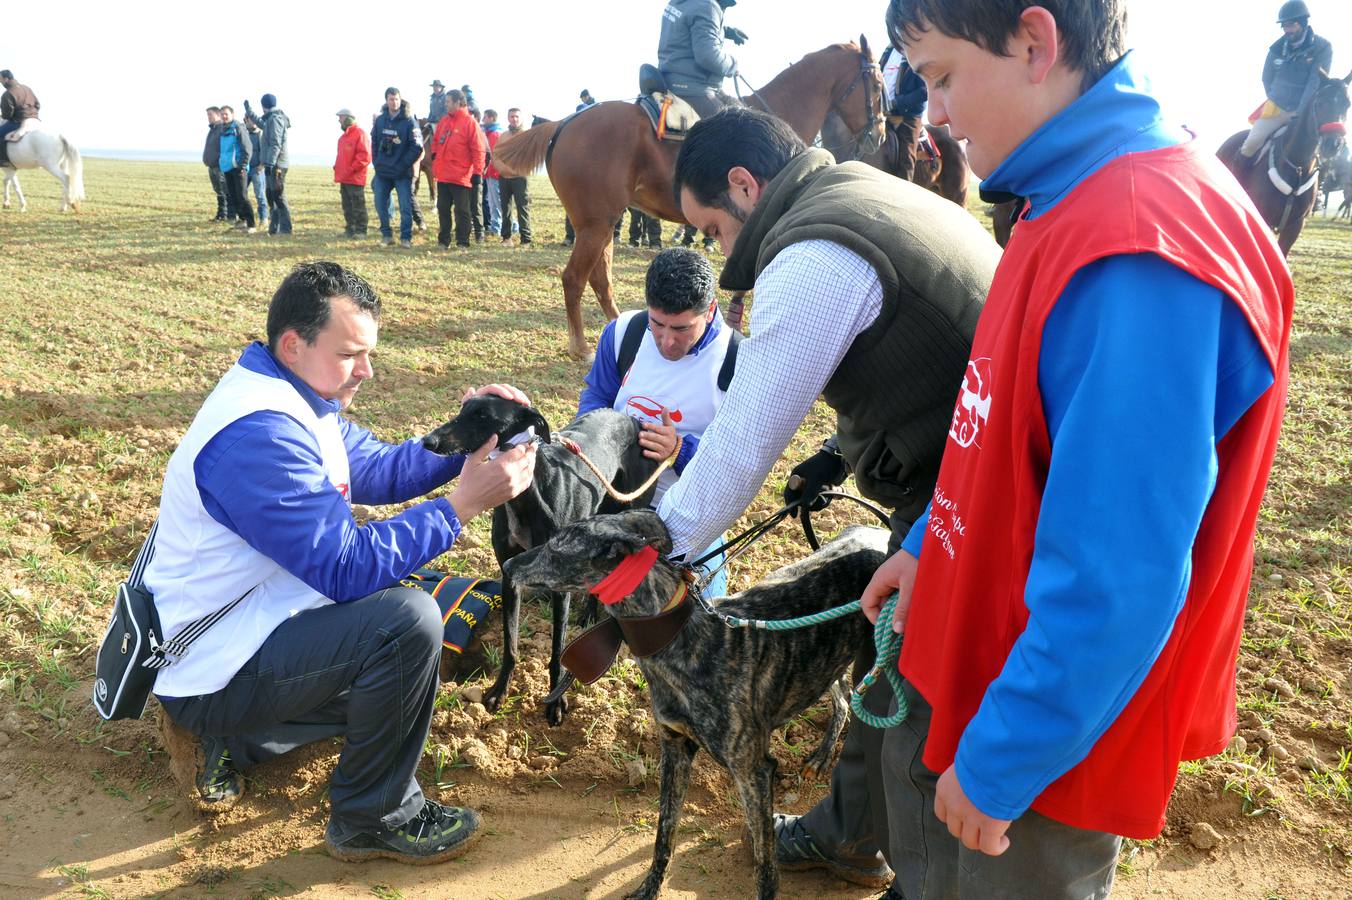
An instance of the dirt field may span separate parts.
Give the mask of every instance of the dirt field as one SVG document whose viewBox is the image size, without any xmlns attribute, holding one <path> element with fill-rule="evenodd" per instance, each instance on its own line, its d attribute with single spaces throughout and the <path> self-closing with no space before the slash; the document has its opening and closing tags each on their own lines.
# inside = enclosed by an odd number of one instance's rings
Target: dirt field
<svg viewBox="0 0 1352 900">
<path fill-rule="evenodd" d="M 323 168 L 296 168 L 290 179 L 297 233 L 290 241 L 238 235 L 215 223 L 207 175 L 199 165 L 91 160 L 86 171 L 90 201 L 80 215 L 57 215 L 56 184 L 43 173 L 23 173 L 30 211 L 0 214 L 0 652 L 0 896 L 614 898 L 635 887 L 648 863 L 657 811 L 655 740 L 637 668 L 627 661 L 599 684 L 579 690 L 565 725 L 550 729 L 540 716 L 549 623 L 531 606 L 523 630 L 529 647 L 510 702 L 494 716 L 474 702 L 496 660 L 497 623 L 441 695 L 421 778 L 430 795 L 482 810 L 489 833 L 467 858 L 435 868 L 338 864 L 322 851 L 326 781 L 337 747 L 320 745 L 251 773 L 246 801 L 220 818 L 201 818 L 175 787 L 153 720 L 102 725 L 88 704 L 93 654 L 110 599 L 155 512 L 164 464 L 205 394 L 247 341 L 260 336 L 270 293 L 295 261 L 331 257 L 369 278 L 386 303 L 375 382 L 363 388 L 352 417 L 392 441 L 425 432 L 446 418 L 463 386 L 507 379 L 526 389 L 554 424 L 570 418 L 585 369 L 565 357 L 560 291 L 562 213 L 545 180 L 533 180 L 538 249 L 486 245 L 464 253 L 442 253 L 422 234 L 409 252 L 342 240 L 338 193 Z M 1323 898 L 1352 896 L 1352 491 L 1352 226 L 1314 220 L 1291 257 L 1298 287 L 1291 401 L 1277 467 L 1262 516 L 1240 673 L 1241 730 L 1225 755 L 1184 766 L 1163 837 L 1124 848 L 1115 897 Z M 665 895 L 673 898 L 750 896 L 751 884 L 740 814 L 730 783 L 706 760 L 699 763 Z M 775 746 L 782 773 L 778 808 L 805 811 L 826 787 L 802 774 L 802 760 L 819 741 L 822 711 L 790 724 Z M 748 513 L 748 522 L 773 509 L 787 470 L 830 432 L 834 420 L 819 406 Z M 800 536 L 784 526 L 737 565 L 732 585 L 744 585 L 805 552 Z M 495 571 L 483 516 L 440 567 L 487 576 Z M 875 895 L 823 876 L 785 873 L 784 897 L 844 900 Z M 647 251 L 616 251 L 621 307 L 638 306 Z M 593 341 L 603 320 L 589 300 L 587 326 Z M 856 515 L 831 508 L 822 519 L 837 526 Z"/>
</svg>

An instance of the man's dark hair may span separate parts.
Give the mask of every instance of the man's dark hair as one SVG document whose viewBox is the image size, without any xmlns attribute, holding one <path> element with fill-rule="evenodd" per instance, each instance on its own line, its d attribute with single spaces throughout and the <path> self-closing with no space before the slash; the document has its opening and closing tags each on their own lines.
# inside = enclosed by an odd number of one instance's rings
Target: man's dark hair
<svg viewBox="0 0 1352 900">
<path fill-rule="evenodd" d="M 398 88 L 391 86 L 386 89 L 384 96 L 387 98 L 393 95 L 400 95 L 401 93 Z"/>
<path fill-rule="evenodd" d="M 521 109 L 517 107 L 512 107 L 507 110 L 508 114 L 515 112 L 520 113 Z"/>
<path fill-rule="evenodd" d="M 715 298 L 717 281 L 713 268 L 704 255 L 688 248 L 676 247 L 664 250 L 654 257 L 647 269 L 645 287 L 646 302 L 651 307 L 668 314 L 680 314 L 695 310 L 704 311 Z"/>
<path fill-rule="evenodd" d="M 221 108 L 217 106 L 210 106 L 206 108 L 207 113 L 214 112 L 219 113 L 221 110 Z"/>
<path fill-rule="evenodd" d="M 484 118 L 491 117 L 496 120 L 498 116 L 497 110 L 489 108 L 483 111 Z"/>
<path fill-rule="evenodd" d="M 465 103 L 466 102 L 464 93 L 462 91 L 454 89 L 450 89 L 445 92 L 446 100 L 453 105 Z"/>
<path fill-rule="evenodd" d="M 0 70 L 0 78 L 4 78 L 13 79 L 14 77 L 12 71 L 5 69 Z"/>
<path fill-rule="evenodd" d="M 329 321 L 333 299 L 344 297 L 379 322 L 381 306 L 379 299 L 369 284 L 358 275 L 336 263 L 327 261 L 315 261 L 297 265 L 278 288 L 270 303 L 267 321 L 268 347 L 275 353 L 279 339 L 287 330 L 295 330 L 307 344 L 312 344 Z"/>
<path fill-rule="evenodd" d="M 706 119 L 701 119 L 691 128 L 678 154 L 674 177 L 674 196 L 679 207 L 682 189 L 688 189 L 701 204 L 726 209 L 732 203 L 728 197 L 728 172 L 735 167 L 744 167 L 762 184 L 770 181 L 792 160 L 806 151 L 805 143 L 782 120 L 767 113 L 743 107 L 729 107 Z"/>
<path fill-rule="evenodd" d="M 228 105 L 222 105 L 218 111 L 221 112 L 229 111 L 233 115 L 234 111 L 232 106 Z"/>
<path fill-rule="evenodd" d="M 1021 13 L 1030 7 L 1041 6 L 1053 14 L 1060 34 L 1060 59 L 1071 69 L 1083 74 L 1081 90 L 1086 90 L 1099 80 L 1126 52 L 1127 0 L 890 0 L 886 16 L 888 34 L 894 46 L 900 48 L 906 38 L 912 38 L 931 28 L 949 37 L 968 41 L 993 54 L 1008 56 L 1008 43 L 1018 29 Z"/>
</svg>

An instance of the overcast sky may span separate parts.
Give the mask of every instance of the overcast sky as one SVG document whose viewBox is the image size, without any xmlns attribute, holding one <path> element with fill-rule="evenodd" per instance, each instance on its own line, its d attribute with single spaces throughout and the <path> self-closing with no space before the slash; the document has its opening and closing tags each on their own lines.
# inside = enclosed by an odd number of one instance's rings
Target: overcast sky
<svg viewBox="0 0 1352 900">
<path fill-rule="evenodd" d="M 63 132 L 80 147 L 201 153 L 206 107 L 274 93 L 292 121 L 291 150 L 297 161 L 329 162 L 337 136 L 334 112 L 344 105 L 367 115 L 379 106 L 385 86 L 397 85 L 425 116 L 430 82 L 436 77 L 453 87 L 469 82 L 482 108 L 514 106 L 554 119 L 573 110 L 583 86 L 600 100 L 632 98 L 640 62 L 654 61 L 663 0 L 525 0 L 478 3 L 421 3 L 290 2 L 238 7 L 152 0 L 117 3 L 78 1 L 8 13 L 0 35 L 0 68 L 9 68 L 41 98 L 45 127 Z M 1281 0 L 1130 0 L 1130 44 L 1145 57 L 1173 111 L 1212 145 L 1244 125 L 1247 114 L 1262 100 L 1260 73 L 1267 46 L 1281 34 L 1274 21 Z M 749 80 L 759 85 L 811 50 L 867 34 L 879 55 L 885 42 L 883 0 L 741 0 L 726 16 L 752 39 L 743 48 L 732 48 Z M 1352 1 L 1310 0 L 1314 28 L 1334 43 L 1336 75 L 1345 75 L 1352 66 Z"/>
</svg>

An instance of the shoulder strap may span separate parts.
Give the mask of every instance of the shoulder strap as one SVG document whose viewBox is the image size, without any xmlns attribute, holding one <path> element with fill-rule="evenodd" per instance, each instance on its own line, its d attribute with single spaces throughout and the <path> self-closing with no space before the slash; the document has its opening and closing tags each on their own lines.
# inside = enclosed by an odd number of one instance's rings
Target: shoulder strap
<svg viewBox="0 0 1352 900">
<path fill-rule="evenodd" d="M 644 310 L 634 315 L 627 324 L 619 346 L 617 358 L 617 367 L 621 382 L 626 377 L 635 360 L 642 339 L 648 328 L 648 312 Z"/>
<path fill-rule="evenodd" d="M 142 663 L 144 667 L 153 669 L 165 667 L 175 661 L 167 657 L 179 658 L 186 655 L 190 646 L 207 630 L 218 621 L 226 616 L 252 592 L 252 588 L 225 606 L 185 625 L 175 637 L 155 646 L 153 654 Z M 131 587 L 143 587 L 145 571 L 154 555 L 154 541 L 158 528 L 158 520 L 156 520 L 135 559 L 126 583 Z"/>
<path fill-rule="evenodd" d="M 141 587 L 144 583 L 144 573 L 154 555 L 154 548 L 153 544 L 158 528 L 158 518 L 152 525 L 146 540 L 135 558 L 129 575 L 126 580 L 128 585 L 134 587 Z"/>
<path fill-rule="evenodd" d="M 717 385 L 720 391 L 726 392 L 734 376 L 739 345 L 743 338 L 743 334 L 738 330 L 733 329 L 731 333 L 724 360 L 717 377 Z"/>
</svg>

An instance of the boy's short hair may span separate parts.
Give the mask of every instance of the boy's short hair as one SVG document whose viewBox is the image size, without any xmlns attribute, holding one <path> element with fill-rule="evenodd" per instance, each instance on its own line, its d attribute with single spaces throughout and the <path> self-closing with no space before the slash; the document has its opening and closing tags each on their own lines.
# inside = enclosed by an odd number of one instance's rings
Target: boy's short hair
<svg viewBox="0 0 1352 900">
<path fill-rule="evenodd" d="M 968 41 L 993 54 L 1007 56 L 1008 43 L 1018 27 L 1020 16 L 1025 9 L 1038 5 L 1050 11 L 1056 21 L 1061 41 L 1060 59 L 1071 69 L 1083 73 L 1082 90 L 1086 90 L 1101 78 L 1126 52 L 1127 0 L 890 0 L 886 16 L 888 33 L 893 45 L 900 49 L 904 41 L 932 28 L 949 37 Z"/>
<path fill-rule="evenodd" d="M 699 120 L 690 130 L 679 152 L 674 173 L 673 193 L 679 207 L 682 189 L 688 189 L 702 205 L 723 208 L 729 203 L 727 174 L 734 167 L 744 167 L 761 183 L 770 182 L 792 160 L 806 151 L 805 143 L 780 119 L 767 113 L 744 107 L 728 107 L 708 118 Z"/>
<path fill-rule="evenodd" d="M 521 109 L 518 107 L 512 107 L 507 110 L 508 114 L 514 112 L 521 113 Z"/>
<path fill-rule="evenodd" d="M 453 89 L 445 91 L 446 101 L 453 105 L 461 104 L 467 102 L 464 93 L 459 90 Z"/>
<path fill-rule="evenodd" d="M 221 112 L 221 108 L 217 106 L 210 106 L 206 108 L 206 112 L 210 113 L 213 112 L 217 113 Z"/>
<path fill-rule="evenodd" d="M 381 302 L 369 283 L 353 272 L 334 262 L 316 261 L 297 265 L 281 284 L 271 300 L 267 320 L 268 348 L 275 353 L 279 339 L 287 330 L 295 330 L 307 344 L 312 344 L 329 321 L 333 299 L 343 296 L 376 321 L 380 320 Z"/>
<path fill-rule="evenodd" d="M 233 115 L 234 112 L 233 107 L 227 104 L 220 107 L 218 111 L 223 112 L 229 111 Z"/>
<path fill-rule="evenodd" d="M 651 260 L 646 274 L 645 297 L 648 305 L 664 313 L 675 314 L 706 310 L 716 297 L 717 279 L 710 263 L 704 255 L 688 248 L 677 247 L 664 250 Z"/>
</svg>

